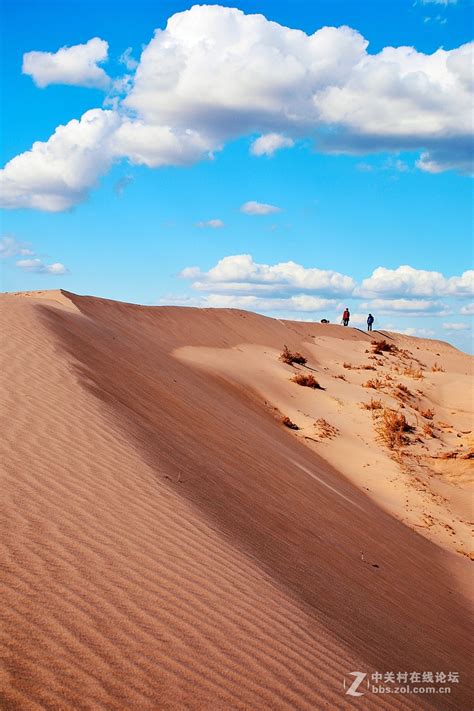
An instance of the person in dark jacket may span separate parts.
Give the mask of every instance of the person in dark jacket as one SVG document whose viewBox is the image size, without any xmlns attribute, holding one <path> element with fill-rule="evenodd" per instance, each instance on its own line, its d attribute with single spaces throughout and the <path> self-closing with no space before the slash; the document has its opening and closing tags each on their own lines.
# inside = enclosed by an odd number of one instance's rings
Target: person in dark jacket
<svg viewBox="0 0 474 711">
<path fill-rule="evenodd" d="M 346 306 L 346 308 L 343 313 L 342 320 L 342 322 L 344 326 L 348 326 L 350 318 L 350 313 L 348 308 Z"/>
<path fill-rule="evenodd" d="M 374 320 L 374 318 L 372 314 L 370 312 L 367 319 L 367 329 L 368 331 L 372 331 L 372 327 Z"/>
</svg>

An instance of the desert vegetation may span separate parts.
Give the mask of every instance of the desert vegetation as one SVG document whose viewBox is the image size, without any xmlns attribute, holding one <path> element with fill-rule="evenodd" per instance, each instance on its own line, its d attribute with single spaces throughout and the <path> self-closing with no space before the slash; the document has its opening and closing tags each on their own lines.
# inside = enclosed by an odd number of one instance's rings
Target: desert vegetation
<svg viewBox="0 0 474 711">
<path fill-rule="evenodd" d="M 290 429 L 295 430 L 299 430 L 299 426 L 294 423 L 291 420 L 288 416 L 283 416 L 281 420 L 281 424 Z"/>
<path fill-rule="evenodd" d="M 376 420 L 375 426 L 381 440 L 389 449 L 397 449 L 409 443 L 408 433 L 413 432 L 413 427 L 408 423 L 404 414 L 387 407 Z"/>
<path fill-rule="evenodd" d="M 392 354 L 398 352 L 399 350 L 396 345 L 388 343 L 385 339 L 379 341 L 375 340 L 371 341 L 372 351 L 373 354 L 378 355 L 385 353 L 390 353 Z"/>
<path fill-rule="evenodd" d="M 315 423 L 315 427 L 319 436 L 323 439 L 331 439 L 335 437 L 339 432 L 338 428 L 332 425 L 326 420 L 323 418 L 319 418 Z"/>
<path fill-rule="evenodd" d="M 363 384 L 363 387 L 367 388 L 371 388 L 377 390 L 381 389 L 385 386 L 384 385 L 383 381 L 378 378 L 373 378 L 375 379 L 370 379 Z"/>
<path fill-rule="evenodd" d="M 315 389 L 323 389 L 319 383 L 312 374 L 303 373 L 299 373 L 294 376 L 290 379 L 295 383 L 301 386 L 308 387 Z"/>
<path fill-rule="evenodd" d="M 431 368 L 432 372 L 445 372 L 445 370 L 441 365 L 436 362 L 435 362 Z"/>
<path fill-rule="evenodd" d="M 405 375 L 414 379 L 423 379 L 424 377 L 423 372 L 420 367 L 415 367 L 411 362 L 408 367 L 404 369 L 404 375 Z"/>
<path fill-rule="evenodd" d="M 291 352 L 286 345 L 285 345 L 281 354 L 280 355 L 279 359 L 283 362 L 290 365 L 297 364 L 304 365 L 307 363 L 307 359 L 299 352 Z"/>
<path fill-rule="evenodd" d="M 383 406 L 381 400 L 372 398 L 369 402 L 362 402 L 361 405 L 362 408 L 368 410 L 372 411 L 377 410 L 381 410 Z"/>
</svg>

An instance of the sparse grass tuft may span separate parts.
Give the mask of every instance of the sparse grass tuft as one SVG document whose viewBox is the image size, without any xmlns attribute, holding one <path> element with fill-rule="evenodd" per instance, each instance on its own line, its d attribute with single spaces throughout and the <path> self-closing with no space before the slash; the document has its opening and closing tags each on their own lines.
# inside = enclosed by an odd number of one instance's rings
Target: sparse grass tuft
<svg viewBox="0 0 474 711">
<path fill-rule="evenodd" d="M 432 424 L 426 423 L 425 423 L 423 427 L 423 433 L 427 436 L 435 439 L 436 435 Z"/>
<path fill-rule="evenodd" d="M 376 428 L 381 439 L 389 449 L 397 449 L 405 445 L 409 442 L 407 434 L 413 431 L 413 427 L 409 425 L 403 413 L 387 408 L 383 412 L 380 418 L 376 419 Z"/>
<path fill-rule="evenodd" d="M 349 362 L 344 362 L 343 365 L 344 368 L 347 369 L 351 369 L 353 368 L 352 364 L 348 363 Z"/>
<path fill-rule="evenodd" d="M 340 374 L 335 376 L 336 379 L 340 379 L 346 382 L 347 382 L 346 378 L 344 374 Z"/>
<path fill-rule="evenodd" d="M 301 386 L 308 387 L 315 389 L 322 389 L 320 385 L 313 375 L 304 373 L 299 373 L 291 378 L 292 381 Z"/>
<path fill-rule="evenodd" d="M 291 352 L 286 345 L 285 345 L 283 350 L 279 357 L 281 361 L 292 366 L 295 362 L 297 364 L 304 365 L 307 363 L 307 359 L 299 352 Z"/>
<path fill-rule="evenodd" d="M 378 355 L 384 352 L 391 353 L 396 353 L 399 349 L 393 344 L 388 343 L 385 339 L 379 341 L 375 340 L 371 341 L 372 349 L 372 353 Z"/>
<path fill-rule="evenodd" d="M 296 424 L 292 422 L 288 416 L 283 416 L 280 423 L 287 427 L 294 430 L 299 430 L 299 428 Z"/>
<path fill-rule="evenodd" d="M 411 397 L 412 395 L 411 391 L 409 389 L 406 385 L 399 383 L 396 386 L 396 391 L 397 389 L 396 395 L 401 396 L 406 396 Z"/>
<path fill-rule="evenodd" d="M 424 378 L 423 371 L 419 367 L 417 368 L 413 366 L 413 363 L 410 363 L 409 367 L 407 367 L 404 371 L 405 375 L 414 379 L 422 379 Z"/>
<path fill-rule="evenodd" d="M 435 414 L 433 409 L 426 409 L 428 410 L 424 410 L 420 411 L 421 416 L 422 416 L 427 419 L 432 420 Z"/>
<path fill-rule="evenodd" d="M 318 435 L 323 439 L 327 438 L 331 439 L 336 436 L 340 432 L 337 428 L 329 423 L 323 418 L 319 418 L 315 423 L 315 427 L 316 427 L 318 431 Z"/>
<path fill-rule="evenodd" d="M 370 388 L 378 390 L 383 388 L 384 387 L 384 383 L 378 378 L 374 378 L 376 379 L 370 379 L 363 384 L 363 387 Z"/>
<path fill-rule="evenodd" d="M 435 362 L 431 369 L 433 373 L 434 372 L 445 372 L 445 370 L 441 365 L 436 362 Z"/>
<path fill-rule="evenodd" d="M 372 398 L 371 398 L 370 402 L 365 402 L 361 403 L 361 407 L 364 409 L 373 411 L 374 410 L 381 410 L 382 408 L 382 404 L 381 400 L 376 400 Z"/>
<path fill-rule="evenodd" d="M 364 370 L 376 371 L 376 367 L 370 364 L 366 364 L 368 365 L 363 365 L 362 364 L 361 369 Z"/>
</svg>

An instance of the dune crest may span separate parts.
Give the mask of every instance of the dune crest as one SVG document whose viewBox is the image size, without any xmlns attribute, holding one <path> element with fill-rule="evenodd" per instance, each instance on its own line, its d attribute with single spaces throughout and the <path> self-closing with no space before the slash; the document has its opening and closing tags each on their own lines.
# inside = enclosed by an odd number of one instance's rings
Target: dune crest
<svg viewBox="0 0 474 711">
<path fill-rule="evenodd" d="M 369 337 L 355 329 L 274 320 L 243 311 L 139 306 L 61 292 L 36 294 L 0 296 L 2 384 L 4 514 L 0 542 L 3 608 L 0 682 L 2 707 L 14 709 L 292 709 L 353 708 L 343 686 L 351 671 L 457 671 L 461 678 L 448 695 L 423 696 L 423 709 L 469 708 L 468 560 L 464 542 L 466 512 L 461 504 L 470 479 L 466 420 L 471 416 L 455 392 L 465 389 L 471 360 L 446 344 L 386 334 L 376 335 L 410 351 L 424 372 L 419 384 L 409 375 L 392 371 L 403 363 L 398 355 L 375 355 L 377 372 L 359 370 L 372 353 Z M 396 397 L 416 430 L 409 432 L 410 468 L 406 472 L 377 438 L 371 412 L 358 405 L 379 397 L 389 403 Z M 284 344 L 303 353 L 322 390 L 299 386 L 290 377 L 303 368 L 287 366 L 277 358 Z M 364 709 L 420 709 L 420 698 L 364 694 Z M 417 436 L 413 405 L 434 409 L 435 444 Z M 391 391 L 399 384 L 412 383 L 413 403 Z M 363 383 L 374 376 L 390 384 L 373 393 Z M 417 516 L 426 515 L 441 522 L 416 529 Z M 417 492 L 406 483 L 417 465 L 420 481 Z M 300 428 L 292 432 L 281 424 L 284 414 Z M 454 534 L 440 531 L 451 515 Z M 405 495 L 414 506 L 411 519 L 404 504 Z M 441 464 L 430 474 L 425 471 L 431 460 Z"/>
</svg>

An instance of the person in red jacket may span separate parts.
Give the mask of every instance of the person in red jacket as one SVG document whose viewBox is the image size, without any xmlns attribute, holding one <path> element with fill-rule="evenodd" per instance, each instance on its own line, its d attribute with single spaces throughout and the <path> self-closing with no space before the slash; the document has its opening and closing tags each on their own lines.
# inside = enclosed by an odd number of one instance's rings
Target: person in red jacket
<svg viewBox="0 0 474 711">
<path fill-rule="evenodd" d="M 348 326 L 350 318 L 350 313 L 348 308 L 347 306 L 343 313 L 342 320 L 342 322 L 344 326 Z"/>
</svg>

